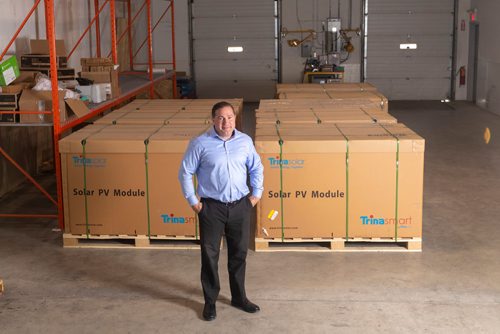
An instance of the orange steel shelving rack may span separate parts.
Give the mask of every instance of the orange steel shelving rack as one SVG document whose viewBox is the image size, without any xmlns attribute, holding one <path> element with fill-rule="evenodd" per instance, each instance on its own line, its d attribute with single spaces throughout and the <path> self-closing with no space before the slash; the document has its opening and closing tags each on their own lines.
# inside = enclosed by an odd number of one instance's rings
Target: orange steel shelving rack
<svg viewBox="0 0 500 334">
<path fill-rule="evenodd" d="M 173 97 L 176 98 L 176 76 L 174 10 L 174 0 L 167 1 L 168 5 L 153 27 L 151 6 L 152 0 L 146 0 L 132 18 L 131 0 L 126 0 L 128 24 L 122 35 L 117 38 L 116 33 L 116 0 L 105 0 L 100 4 L 99 0 L 94 0 L 94 16 L 86 29 L 68 55 L 68 61 L 85 36 L 95 23 L 96 47 L 96 56 L 101 58 L 100 14 L 107 4 L 109 5 L 111 38 L 111 53 L 107 56 L 112 58 L 114 64 L 117 64 L 117 44 L 126 34 L 129 39 L 129 55 L 131 71 L 119 73 L 123 75 L 147 76 L 147 80 L 121 95 L 92 108 L 89 113 L 82 117 L 69 119 L 63 123 L 61 121 L 57 88 L 52 88 L 52 111 L 8 111 L 0 113 L 17 114 L 52 114 L 53 122 L 45 125 L 53 127 L 53 141 L 54 161 L 57 192 L 57 198 L 53 197 L 0 146 L 0 154 L 18 170 L 46 197 L 57 207 L 57 214 L 34 214 L 0 213 L 0 217 L 23 218 L 58 218 L 59 228 L 64 229 L 61 162 L 59 152 L 59 140 L 63 132 L 72 128 L 130 99 L 140 93 L 149 90 L 150 99 L 154 94 L 154 83 L 171 77 L 173 84 Z M 171 62 L 153 62 L 153 55 L 152 34 L 163 18 L 170 11 L 171 18 Z M 58 86 L 56 59 L 56 38 L 54 10 L 54 0 L 43 0 L 45 10 L 46 36 L 48 41 L 50 58 L 50 72 L 52 87 Z M 138 15 L 146 8 L 147 22 L 147 36 L 135 53 L 133 51 L 131 28 Z M 36 0 L 12 38 L 1 54 L 0 61 L 2 60 L 42 0 Z M 148 63 L 134 63 L 134 59 L 147 42 L 148 52 Z M 163 75 L 154 77 L 153 66 L 157 64 L 166 65 L 172 68 Z M 148 65 L 148 72 L 134 71 L 134 65 Z M 31 124 L 16 124 L 16 126 L 34 126 Z"/>
</svg>

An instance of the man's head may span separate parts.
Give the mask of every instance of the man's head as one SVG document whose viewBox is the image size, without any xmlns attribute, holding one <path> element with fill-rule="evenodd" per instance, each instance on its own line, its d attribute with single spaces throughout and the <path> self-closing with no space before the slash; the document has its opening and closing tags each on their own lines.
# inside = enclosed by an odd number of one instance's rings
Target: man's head
<svg viewBox="0 0 500 334">
<path fill-rule="evenodd" d="M 214 125 L 215 130 L 220 137 L 224 139 L 229 139 L 232 135 L 235 128 L 235 123 L 236 117 L 233 106 L 229 102 L 222 101 L 215 104 L 212 109 L 212 117 Z"/>
</svg>

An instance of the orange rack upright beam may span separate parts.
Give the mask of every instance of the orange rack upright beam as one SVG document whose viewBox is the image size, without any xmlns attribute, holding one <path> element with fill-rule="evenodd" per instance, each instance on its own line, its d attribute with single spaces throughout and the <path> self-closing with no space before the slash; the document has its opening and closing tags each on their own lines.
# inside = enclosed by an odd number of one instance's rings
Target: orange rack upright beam
<svg viewBox="0 0 500 334">
<path fill-rule="evenodd" d="M 48 41 L 50 58 L 50 68 L 52 91 L 52 111 L 24 111 L 6 112 L 17 114 L 52 114 L 53 123 L 41 124 L 53 126 L 53 139 L 55 172 L 57 191 L 57 199 L 54 198 L 0 147 L 0 156 L 3 156 L 43 193 L 51 202 L 57 205 L 57 214 L 22 214 L 0 213 L 0 217 L 33 218 L 37 217 L 48 218 L 58 218 L 59 228 L 64 229 L 64 216 L 61 159 L 59 153 L 59 140 L 64 132 L 117 105 L 126 101 L 148 88 L 152 95 L 154 83 L 169 77 L 173 79 L 174 90 L 173 94 L 175 98 L 175 71 L 176 67 L 175 62 L 174 11 L 173 0 L 171 0 L 167 9 L 152 29 L 151 26 L 151 0 L 146 0 L 139 11 L 147 5 L 148 9 L 148 34 L 147 38 L 148 48 L 149 81 L 138 86 L 124 94 L 109 101 L 93 109 L 85 116 L 75 119 L 71 119 L 62 124 L 61 120 L 59 100 L 58 83 L 56 59 L 56 40 L 54 6 L 54 0 L 43 0 L 45 11 L 46 37 Z M 153 75 L 153 46 L 152 33 L 169 8 L 171 10 L 172 40 L 172 63 L 161 63 L 172 65 L 171 77 L 166 75 L 158 77 Z M 96 45 L 97 55 L 101 52 L 100 37 L 99 16 L 108 1 L 110 6 L 111 36 L 111 54 L 115 65 L 117 61 L 115 10 L 115 0 L 106 0 L 100 5 L 98 0 L 94 0 L 94 16 L 89 25 L 68 55 L 69 59 L 91 27 L 94 22 L 96 23 Z M 42 0 L 35 0 L 35 3 L 0 56 L 0 60 L 4 57 L 31 16 Z M 131 20 L 131 1 L 127 0 L 128 14 L 129 23 L 127 28 L 129 41 L 130 64 L 132 70 L 134 65 L 133 58 L 131 26 L 137 15 Z M 22 126 L 34 126 L 34 124 L 15 124 Z"/>
<path fill-rule="evenodd" d="M 53 128 L 54 148 L 54 164 L 56 172 L 56 180 L 58 204 L 58 220 L 59 226 L 62 230 L 64 227 L 62 189 L 62 174 L 60 157 L 59 152 L 59 142 L 61 131 L 60 113 L 58 85 L 56 55 L 54 7 L 54 0 L 45 0 L 47 9 L 45 13 L 48 36 L 47 36 L 49 48 L 50 60 L 50 67 L 52 90 L 52 98 L 53 120 L 54 124 Z"/>
</svg>

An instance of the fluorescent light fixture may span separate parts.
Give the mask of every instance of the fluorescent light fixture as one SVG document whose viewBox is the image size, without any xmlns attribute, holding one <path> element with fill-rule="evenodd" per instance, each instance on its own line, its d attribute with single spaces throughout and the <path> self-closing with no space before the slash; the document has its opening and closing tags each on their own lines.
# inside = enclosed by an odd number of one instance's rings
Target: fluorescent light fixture
<svg viewBox="0 0 500 334">
<path fill-rule="evenodd" d="M 227 51 L 231 53 L 238 52 L 243 52 L 243 47 L 241 46 L 228 46 Z"/>
<path fill-rule="evenodd" d="M 415 43 L 402 43 L 404 44 L 400 44 L 400 49 L 417 49 L 417 44 Z"/>
</svg>

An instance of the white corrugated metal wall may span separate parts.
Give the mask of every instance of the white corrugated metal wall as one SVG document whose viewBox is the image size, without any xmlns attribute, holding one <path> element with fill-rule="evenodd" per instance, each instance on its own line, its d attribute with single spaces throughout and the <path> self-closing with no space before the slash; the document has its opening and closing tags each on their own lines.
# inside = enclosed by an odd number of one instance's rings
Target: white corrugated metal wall
<svg viewBox="0 0 500 334">
<path fill-rule="evenodd" d="M 451 95 L 451 72 L 453 49 L 454 0 L 366 0 L 365 22 L 367 27 L 366 40 L 366 50 L 364 62 L 365 70 L 365 80 L 377 86 L 381 92 L 390 99 L 403 100 L 439 100 Z M 400 50 L 400 43 L 417 43 L 417 50 Z"/>
<path fill-rule="evenodd" d="M 277 78 L 276 47 L 275 2 L 271 0 L 193 0 L 192 7 L 193 68 L 196 83 L 197 97 L 202 98 L 225 98 L 242 97 L 247 101 L 257 101 L 262 98 L 273 98 Z M 237 53 L 228 53 L 228 46 L 243 46 L 243 52 Z"/>
</svg>

